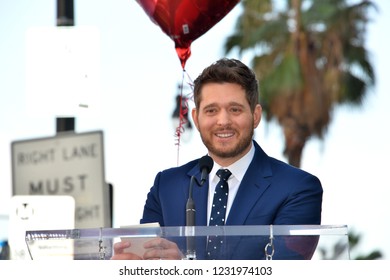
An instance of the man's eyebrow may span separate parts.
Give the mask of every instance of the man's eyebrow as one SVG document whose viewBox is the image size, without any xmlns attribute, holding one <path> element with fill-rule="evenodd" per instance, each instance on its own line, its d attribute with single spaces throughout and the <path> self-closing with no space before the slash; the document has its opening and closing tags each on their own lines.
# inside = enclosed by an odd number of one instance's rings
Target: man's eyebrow
<svg viewBox="0 0 390 280">
<path fill-rule="evenodd" d="M 220 106 L 216 103 L 214 102 L 209 104 L 208 104 L 203 107 L 203 109 L 206 109 L 212 107 L 218 107 Z M 233 101 L 228 103 L 229 106 L 233 106 L 244 107 L 244 105 L 240 103 Z"/>
<path fill-rule="evenodd" d="M 207 108 L 217 107 L 217 104 L 215 103 L 209 103 L 211 104 L 207 104 L 207 105 L 202 108 L 204 109 L 209 109 Z"/>
</svg>

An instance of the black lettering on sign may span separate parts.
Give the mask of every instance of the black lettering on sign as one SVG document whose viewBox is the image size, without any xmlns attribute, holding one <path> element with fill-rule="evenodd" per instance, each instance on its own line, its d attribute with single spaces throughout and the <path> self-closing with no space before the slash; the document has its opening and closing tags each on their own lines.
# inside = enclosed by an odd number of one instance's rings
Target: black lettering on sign
<svg viewBox="0 0 390 280">
<path fill-rule="evenodd" d="M 17 153 L 16 157 L 16 161 L 17 165 L 23 166 L 26 165 L 35 165 L 43 163 L 49 163 L 54 162 L 55 158 L 55 151 L 52 147 L 52 149 L 42 150 L 36 150 L 29 152 L 21 152 Z"/>
<path fill-rule="evenodd" d="M 100 215 L 99 214 L 100 206 L 98 205 L 92 205 L 92 206 L 76 207 L 75 218 L 78 222 L 88 219 L 95 219 L 99 218 Z"/>
<path fill-rule="evenodd" d="M 33 195 L 36 194 L 47 194 L 51 195 L 64 194 L 70 194 L 74 192 L 80 192 L 86 190 L 86 182 L 87 174 L 81 174 L 74 177 L 70 176 L 66 176 L 62 178 L 53 178 L 42 180 L 35 182 L 30 181 L 29 186 L 29 194 Z"/>
<path fill-rule="evenodd" d="M 95 158 L 98 157 L 98 146 L 96 143 L 92 143 L 92 144 L 80 146 L 75 146 L 71 148 L 64 148 L 62 151 L 64 161 L 69 161 L 75 159 Z"/>
</svg>

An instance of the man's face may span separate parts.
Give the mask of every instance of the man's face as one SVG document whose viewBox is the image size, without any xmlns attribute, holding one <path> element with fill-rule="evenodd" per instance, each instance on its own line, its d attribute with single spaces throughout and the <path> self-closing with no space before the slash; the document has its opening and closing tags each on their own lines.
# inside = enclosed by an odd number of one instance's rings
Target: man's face
<svg viewBox="0 0 390 280">
<path fill-rule="evenodd" d="M 192 115 L 195 124 L 200 133 L 203 142 L 207 148 L 212 158 L 221 165 L 227 166 L 239 159 L 249 151 L 254 130 L 259 124 L 261 117 L 261 106 L 258 104 L 253 114 L 252 113 L 243 88 L 239 85 L 231 83 L 209 83 L 202 87 L 200 106 L 197 111 L 193 108 Z"/>
</svg>

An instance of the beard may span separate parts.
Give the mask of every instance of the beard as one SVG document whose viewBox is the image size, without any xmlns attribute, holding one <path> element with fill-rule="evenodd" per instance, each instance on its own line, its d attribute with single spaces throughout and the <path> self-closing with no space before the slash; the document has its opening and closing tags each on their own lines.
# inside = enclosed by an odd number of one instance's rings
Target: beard
<svg viewBox="0 0 390 280">
<path fill-rule="evenodd" d="M 244 154 L 245 151 L 250 147 L 254 133 L 254 129 L 251 130 L 240 139 L 239 139 L 238 143 L 233 147 L 229 149 L 222 149 L 215 146 L 209 139 L 205 138 L 203 134 L 201 132 L 200 135 L 202 140 L 209 152 L 221 158 L 233 158 Z"/>
</svg>

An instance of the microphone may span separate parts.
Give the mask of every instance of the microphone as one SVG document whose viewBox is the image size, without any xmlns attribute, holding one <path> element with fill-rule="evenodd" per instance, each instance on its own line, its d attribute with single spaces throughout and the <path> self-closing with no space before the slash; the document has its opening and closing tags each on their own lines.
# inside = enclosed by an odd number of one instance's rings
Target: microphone
<svg viewBox="0 0 390 280">
<path fill-rule="evenodd" d="M 189 190 L 189 195 L 186 206 L 186 225 L 189 226 L 194 226 L 195 224 L 195 205 L 192 196 L 194 182 L 195 182 L 201 187 L 205 182 L 209 173 L 211 172 L 214 162 L 210 156 L 206 155 L 207 156 L 204 156 L 199 160 L 198 165 L 201 171 L 201 179 L 199 183 L 197 179 L 195 176 L 191 176 L 191 178 Z"/>
<path fill-rule="evenodd" d="M 202 186 L 205 182 L 209 173 L 210 173 L 213 167 L 214 162 L 210 156 L 206 155 L 207 156 L 203 156 L 199 161 L 198 164 L 202 173 L 201 174 L 201 178 L 200 185 L 198 186 Z"/>
<path fill-rule="evenodd" d="M 187 236 L 191 235 L 192 236 L 194 235 L 195 217 L 196 210 L 195 209 L 195 204 L 192 198 L 192 190 L 195 181 L 200 188 L 206 182 L 208 174 L 211 172 L 214 162 L 210 156 L 206 155 L 201 158 L 198 163 L 199 167 L 201 171 L 201 179 L 199 183 L 195 176 L 191 176 L 189 191 L 189 195 L 186 206 L 186 225 L 189 232 L 187 232 Z M 187 255 L 186 259 L 194 260 L 196 257 L 194 242 L 194 239 L 187 237 Z"/>
</svg>

